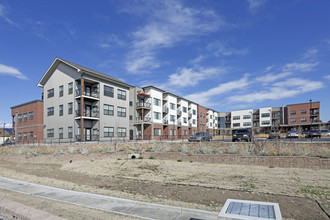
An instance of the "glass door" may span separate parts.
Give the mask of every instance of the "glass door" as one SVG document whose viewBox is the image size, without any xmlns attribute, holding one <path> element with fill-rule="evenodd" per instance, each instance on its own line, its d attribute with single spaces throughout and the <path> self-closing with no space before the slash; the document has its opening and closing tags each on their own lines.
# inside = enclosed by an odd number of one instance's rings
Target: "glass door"
<svg viewBox="0 0 330 220">
<path fill-rule="evenodd" d="M 88 141 L 91 141 L 91 129 L 87 128 L 85 129 L 86 133 L 86 139 L 84 140 Z"/>
<path fill-rule="evenodd" d="M 90 105 L 86 105 L 85 108 L 85 116 L 90 117 L 91 117 L 91 106 Z"/>
</svg>

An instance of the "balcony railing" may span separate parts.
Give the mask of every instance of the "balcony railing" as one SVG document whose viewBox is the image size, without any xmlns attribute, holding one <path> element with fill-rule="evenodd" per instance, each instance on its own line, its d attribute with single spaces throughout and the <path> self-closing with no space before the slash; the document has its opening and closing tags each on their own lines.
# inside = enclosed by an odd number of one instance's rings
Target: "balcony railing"
<svg viewBox="0 0 330 220">
<path fill-rule="evenodd" d="M 192 113 L 189 112 L 188 114 L 188 118 L 192 118 Z"/>
<path fill-rule="evenodd" d="M 164 105 L 163 109 L 163 113 L 168 113 L 169 110 L 167 106 L 166 108 Z"/>
<path fill-rule="evenodd" d="M 177 110 L 177 115 L 180 116 L 182 115 L 182 111 L 181 110 Z"/>
<path fill-rule="evenodd" d="M 80 116 L 88 117 L 99 118 L 99 111 L 92 111 L 88 112 L 84 111 L 84 113 L 82 116 L 81 111 L 77 110 L 76 111 L 76 117 L 82 117 Z"/>
<path fill-rule="evenodd" d="M 85 134 L 84 141 L 98 141 L 99 139 L 99 135 L 89 135 L 89 136 Z M 75 138 L 76 136 L 76 141 L 79 142 L 83 141 L 81 139 L 81 135 L 76 135 Z"/>
<path fill-rule="evenodd" d="M 142 122 L 150 122 L 151 120 L 151 118 L 149 117 L 144 117 L 142 121 L 142 117 L 140 116 L 138 117 L 136 117 L 136 121 L 140 122 L 144 121 Z"/>
<path fill-rule="evenodd" d="M 136 105 L 137 108 L 149 108 L 147 109 L 151 108 L 151 103 L 145 102 L 137 102 Z"/>
<path fill-rule="evenodd" d="M 83 95 L 88 97 L 99 98 L 99 92 L 87 92 L 85 90 Z M 76 92 L 76 96 L 81 96 L 82 94 L 81 89 L 77 89 Z"/>
</svg>

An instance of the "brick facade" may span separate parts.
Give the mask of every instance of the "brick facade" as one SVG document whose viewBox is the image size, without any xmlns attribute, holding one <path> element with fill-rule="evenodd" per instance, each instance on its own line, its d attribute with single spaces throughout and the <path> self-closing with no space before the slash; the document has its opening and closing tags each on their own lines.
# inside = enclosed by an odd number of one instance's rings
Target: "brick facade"
<svg viewBox="0 0 330 220">
<path fill-rule="evenodd" d="M 206 132 L 207 130 L 207 110 L 206 108 L 202 106 L 198 106 L 197 110 L 198 118 L 197 131 L 200 132 Z"/>
<path fill-rule="evenodd" d="M 15 123 L 17 123 L 17 133 L 18 137 L 15 139 L 20 143 L 31 143 L 43 141 L 43 101 L 39 100 L 35 100 L 30 102 L 15 106 L 11 107 L 11 113 L 13 121 L 12 127 L 13 127 L 12 139 L 14 140 L 15 136 Z M 15 120 L 15 112 L 17 112 L 17 117 Z"/>
<path fill-rule="evenodd" d="M 311 122 L 311 117 L 314 124 L 320 121 L 319 114 L 320 116 L 320 102 L 313 102 L 311 103 L 305 103 L 299 104 L 287 105 L 287 122 L 289 125 L 304 124 L 310 124 Z"/>
</svg>

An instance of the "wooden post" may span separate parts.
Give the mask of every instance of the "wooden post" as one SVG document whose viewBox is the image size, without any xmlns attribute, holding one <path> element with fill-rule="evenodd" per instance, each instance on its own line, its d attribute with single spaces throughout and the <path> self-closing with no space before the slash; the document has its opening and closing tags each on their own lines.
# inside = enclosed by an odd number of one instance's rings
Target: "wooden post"
<svg viewBox="0 0 330 220">
<path fill-rule="evenodd" d="M 84 117 L 83 119 L 84 113 L 84 96 L 83 98 L 84 90 L 84 78 L 81 78 L 81 142 L 84 142 Z"/>
</svg>

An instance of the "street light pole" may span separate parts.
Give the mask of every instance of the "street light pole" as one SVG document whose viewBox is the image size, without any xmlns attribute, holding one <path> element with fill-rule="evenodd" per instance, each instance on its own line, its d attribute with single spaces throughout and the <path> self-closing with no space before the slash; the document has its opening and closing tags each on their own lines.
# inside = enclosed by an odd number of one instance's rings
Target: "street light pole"
<svg viewBox="0 0 330 220">
<path fill-rule="evenodd" d="M 310 130 L 312 130 L 312 99 L 308 100 L 310 101 L 310 121 L 311 125 Z M 310 135 L 311 141 L 312 143 L 312 135 Z"/>
</svg>

